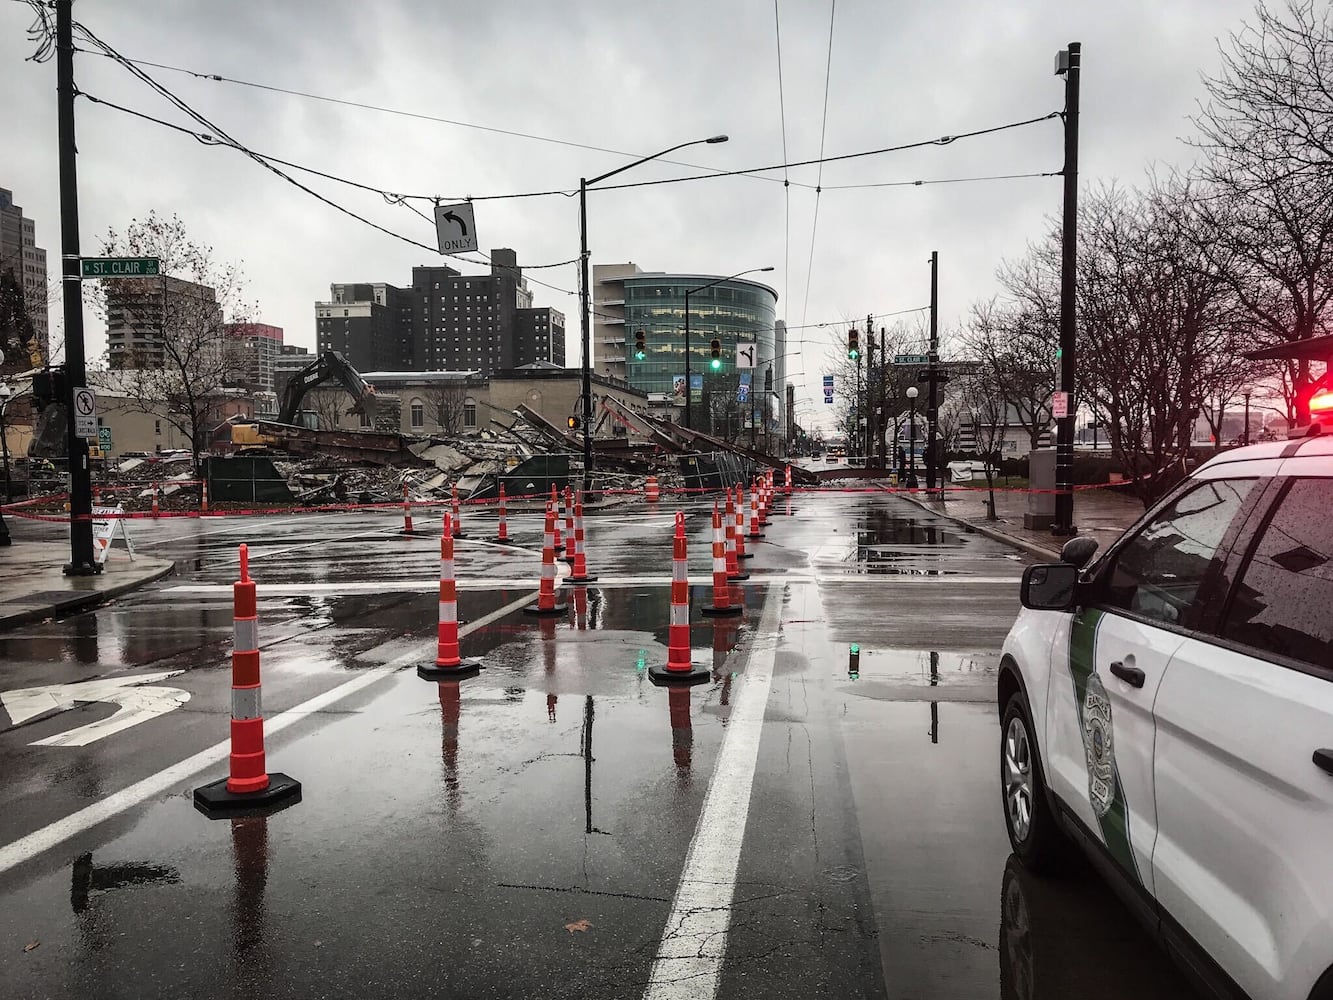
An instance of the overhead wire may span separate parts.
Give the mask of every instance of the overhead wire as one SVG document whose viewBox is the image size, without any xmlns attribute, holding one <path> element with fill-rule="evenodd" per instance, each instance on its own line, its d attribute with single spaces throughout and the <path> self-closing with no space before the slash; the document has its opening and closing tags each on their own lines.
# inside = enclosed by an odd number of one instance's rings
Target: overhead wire
<svg viewBox="0 0 1333 1000">
<path fill-rule="evenodd" d="M 809 299 L 812 282 L 818 218 L 820 205 L 823 164 L 824 157 L 831 72 L 831 62 L 833 37 L 836 13 L 836 0 L 830 0 L 830 22 L 821 131 L 818 175 L 816 183 L 806 287 L 802 313 L 802 324 L 807 317 Z"/>
</svg>

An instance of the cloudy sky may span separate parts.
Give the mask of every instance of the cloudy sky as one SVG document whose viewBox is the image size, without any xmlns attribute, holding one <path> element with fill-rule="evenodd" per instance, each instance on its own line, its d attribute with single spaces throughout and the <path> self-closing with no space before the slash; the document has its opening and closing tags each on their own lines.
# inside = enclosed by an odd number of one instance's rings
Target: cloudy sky
<svg viewBox="0 0 1333 1000">
<path fill-rule="evenodd" d="M 772 0 L 679 0 L 670 4 L 620 0 L 322 1 L 75 0 L 75 18 L 129 58 L 601 149 L 593 149 L 330 103 L 145 67 L 156 79 L 253 150 L 390 191 L 453 198 L 560 189 L 676 143 L 726 132 L 730 143 L 694 147 L 673 157 L 698 168 L 742 169 L 868 150 L 1036 118 L 1063 106 L 1063 84 L 1052 73 L 1054 53 L 1072 39 L 1084 44 L 1081 169 L 1084 181 L 1138 181 L 1148 163 L 1187 164 L 1190 114 L 1203 94 L 1199 75 L 1217 67 L 1217 42 L 1249 16 L 1253 0 L 935 0 L 836 0 L 830 51 L 830 2 Z M 910 186 L 847 187 L 1059 170 L 1061 125 L 1051 121 L 982 138 L 836 163 L 769 173 L 594 193 L 588 199 L 593 262 L 633 260 L 646 269 L 726 274 L 767 265 L 792 335 L 789 373 L 812 404 L 835 334 L 816 325 L 926 305 L 929 251 L 939 250 L 941 322 L 959 324 L 973 300 L 993 294 L 995 265 L 1039 235 L 1061 202 L 1059 177 Z M 407 285 L 411 267 L 439 258 L 340 214 L 240 155 L 82 100 L 77 105 L 83 250 L 93 254 L 99 234 L 148 212 L 175 213 L 222 258 L 242 260 L 265 321 L 283 326 L 288 341 L 314 347 L 313 307 L 334 281 L 384 281 Z M 33 63 L 26 4 L 0 2 L 0 59 L 6 84 L 0 119 L 0 186 L 11 188 L 55 263 L 59 253 L 54 62 Z M 525 266 L 567 261 L 578 254 L 577 199 L 555 196 L 476 203 L 482 249 L 512 246 Z M 79 53 L 74 70 L 81 90 L 178 124 L 186 117 L 112 60 Z M 304 184 L 396 233 L 433 246 L 433 226 L 379 196 L 294 172 Z M 577 363 L 576 267 L 531 270 L 537 304 L 561 308 L 569 320 L 568 359 Z M 651 180 L 700 173 L 689 165 L 648 164 L 615 180 Z M 88 316 L 89 356 L 105 349 L 104 330 Z"/>
</svg>

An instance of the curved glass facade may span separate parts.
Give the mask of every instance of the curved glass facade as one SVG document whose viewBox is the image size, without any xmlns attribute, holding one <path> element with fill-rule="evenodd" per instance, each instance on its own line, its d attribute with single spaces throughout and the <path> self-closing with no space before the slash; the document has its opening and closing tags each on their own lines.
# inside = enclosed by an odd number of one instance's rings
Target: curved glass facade
<svg viewBox="0 0 1333 1000">
<path fill-rule="evenodd" d="M 695 386 L 695 402 L 701 402 L 701 395 L 726 394 L 735 400 L 741 375 L 750 374 L 749 398 L 764 387 L 764 372 L 774 360 L 777 293 L 766 285 L 743 279 L 729 279 L 702 290 L 695 290 L 716 280 L 716 276 L 643 274 L 624 277 L 625 346 L 629 384 L 646 392 L 681 397 L 685 372 L 685 293 L 690 290 L 690 370 Z M 755 369 L 736 369 L 736 344 L 754 341 L 759 346 Z M 635 337 L 640 330 L 644 331 L 647 357 L 642 362 L 633 358 Z M 718 371 L 711 368 L 711 340 L 720 340 L 722 365 Z"/>
</svg>

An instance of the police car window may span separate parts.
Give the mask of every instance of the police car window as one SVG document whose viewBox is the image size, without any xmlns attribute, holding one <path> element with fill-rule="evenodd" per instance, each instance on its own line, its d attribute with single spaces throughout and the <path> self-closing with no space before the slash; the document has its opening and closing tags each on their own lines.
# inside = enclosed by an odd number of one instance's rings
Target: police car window
<svg viewBox="0 0 1333 1000">
<path fill-rule="evenodd" d="M 1325 668 L 1333 664 L 1333 524 L 1329 520 L 1333 503 L 1333 479 L 1295 479 L 1259 539 L 1249 563 L 1244 568 L 1223 628 L 1223 635 L 1252 647 Z"/>
<path fill-rule="evenodd" d="M 1191 628 L 1195 624 L 1195 597 L 1210 568 L 1230 524 L 1255 481 L 1251 480 L 1213 480 L 1199 483 L 1143 527 L 1118 553 L 1109 577 L 1105 603 L 1149 619 Z"/>
</svg>

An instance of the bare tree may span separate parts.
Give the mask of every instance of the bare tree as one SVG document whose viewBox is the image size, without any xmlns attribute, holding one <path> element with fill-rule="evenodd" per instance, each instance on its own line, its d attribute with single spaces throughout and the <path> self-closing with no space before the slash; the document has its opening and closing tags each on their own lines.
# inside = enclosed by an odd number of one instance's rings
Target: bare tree
<svg viewBox="0 0 1333 1000">
<path fill-rule="evenodd" d="M 1252 320 L 1261 345 L 1291 342 L 1330 332 L 1333 297 L 1333 138 L 1333 17 L 1328 6 L 1315 0 L 1288 0 L 1282 12 L 1259 4 L 1252 22 L 1231 36 L 1222 50 L 1222 71 L 1204 80 L 1210 100 L 1194 120 L 1201 134 L 1193 143 L 1207 154 L 1198 171 L 1214 195 L 1200 204 L 1211 229 L 1204 244 L 1215 261 L 1226 263 L 1224 274 Z M 1309 416 L 1305 391 L 1310 379 L 1309 362 L 1291 361 L 1280 374 L 1287 393 L 1288 422 L 1304 422 Z"/>
<path fill-rule="evenodd" d="M 211 427 L 221 420 L 220 405 L 237 360 L 232 356 L 238 342 L 226 336 L 224 317 L 235 323 L 253 319 L 253 306 L 243 299 L 245 283 L 239 263 L 216 263 L 211 247 L 191 240 L 182 221 L 174 215 L 168 219 L 152 213 L 144 220 L 133 219 L 122 234 L 110 229 L 100 243 L 105 256 L 159 257 L 163 276 L 159 279 L 102 279 L 94 292 L 96 309 L 107 316 L 109 305 L 124 311 L 127 322 L 142 336 L 140 347 L 131 347 L 127 361 L 115 360 L 121 371 L 121 385 L 142 412 L 160 414 L 189 439 L 196 476 Z"/>
<path fill-rule="evenodd" d="M 968 357 L 984 369 L 987 386 L 1008 405 L 1010 413 L 1029 439 L 1029 448 L 1035 450 L 1052 421 L 1052 396 L 1056 383 L 1058 328 L 1049 326 L 1050 315 L 1027 300 L 1040 293 L 1033 279 L 1039 272 L 1030 260 L 1001 267 L 1000 280 L 1007 285 L 1012 284 L 1021 294 L 1007 304 L 994 299 L 973 305 L 971 330 L 963 337 Z"/>
<path fill-rule="evenodd" d="M 422 392 L 429 414 L 444 434 L 452 436 L 462 434 L 464 427 L 465 401 L 468 394 L 466 383 L 462 381 L 432 384 Z"/>
<path fill-rule="evenodd" d="M 972 374 L 961 380 L 960 395 L 960 419 L 971 419 L 975 433 L 977 449 L 982 458 L 988 494 L 987 507 L 987 520 L 996 520 L 994 482 L 1005 438 L 1009 407 L 1001 387 L 996 381 L 996 369 L 983 364 Z"/>
</svg>

